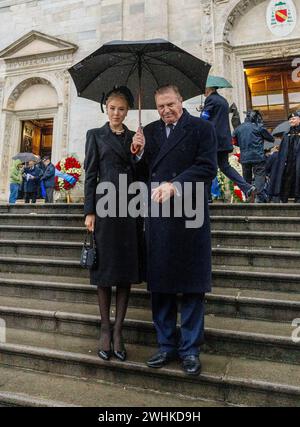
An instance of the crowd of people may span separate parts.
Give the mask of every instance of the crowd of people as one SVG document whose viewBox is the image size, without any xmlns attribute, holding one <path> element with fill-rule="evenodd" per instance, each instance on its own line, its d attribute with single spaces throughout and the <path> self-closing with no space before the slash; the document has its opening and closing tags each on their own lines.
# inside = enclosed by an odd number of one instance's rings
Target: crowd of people
<svg viewBox="0 0 300 427">
<path fill-rule="evenodd" d="M 51 162 L 50 157 L 46 156 L 39 162 L 36 162 L 32 160 L 23 164 L 21 160 L 14 160 L 11 168 L 10 177 L 10 189 L 9 204 L 15 204 L 18 199 L 23 198 L 26 204 L 30 203 L 30 202 L 34 204 L 38 198 L 44 198 L 46 203 L 53 203 L 53 196 L 55 184 L 55 167 Z"/>
<path fill-rule="evenodd" d="M 207 88 L 205 102 L 201 117 L 211 122 L 215 126 L 218 142 L 218 166 L 225 176 L 235 183 L 243 191 L 246 201 L 260 203 L 287 203 L 290 199 L 294 199 L 295 203 L 300 203 L 300 111 L 292 113 L 289 118 L 290 130 L 283 134 L 282 140 L 276 141 L 265 127 L 260 112 L 256 110 L 248 111 L 244 123 L 237 125 L 232 135 L 229 120 L 230 107 L 226 99 L 218 93 L 217 88 Z M 239 147 L 240 153 L 240 161 L 243 172 L 242 177 L 230 164 L 228 158 L 235 146 Z M 266 142 L 275 143 L 272 148 L 265 146 Z"/>
</svg>

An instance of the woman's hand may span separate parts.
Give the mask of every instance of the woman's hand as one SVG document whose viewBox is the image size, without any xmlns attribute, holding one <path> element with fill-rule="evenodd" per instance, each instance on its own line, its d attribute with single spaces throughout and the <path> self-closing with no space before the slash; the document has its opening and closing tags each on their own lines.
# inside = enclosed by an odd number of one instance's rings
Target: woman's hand
<svg viewBox="0 0 300 427">
<path fill-rule="evenodd" d="M 131 151 L 133 155 L 138 155 L 144 150 L 145 144 L 145 138 L 142 129 L 139 127 L 136 133 L 133 138 L 133 141 L 131 145 Z"/>
<path fill-rule="evenodd" d="M 89 232 L 94 232 L 95 228 L 95 226 L 96 216 L 94 214 L 90 214 L 86 216 L 85 221 L 85 225 L 86 227 Z"/>
</svg>

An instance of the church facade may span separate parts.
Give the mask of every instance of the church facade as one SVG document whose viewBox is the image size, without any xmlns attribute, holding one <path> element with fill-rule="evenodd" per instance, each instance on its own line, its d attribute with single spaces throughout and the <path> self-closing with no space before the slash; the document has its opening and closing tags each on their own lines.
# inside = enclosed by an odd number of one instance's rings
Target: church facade
<svg viewBox="0 0 300 427">
<path fill-rule="evenodd" d="M 0 202 L 8 201 L 9 173 L 12 156 L 21 151 L 30 151 L 40 155 L 50 154 L 54 163 L 68 155 L 74 154 L 82 161 L 84 157 L 85 134 L 88 129 L 102 125 L 106 120 L 97 103 L 79 98 L 67 69 L 98 48 L 104 43 L 113 40 L 138 40 L 158 38 L 167 39 L 196 56 L 212 64 L 211 74 L 224 76 L 231 81 L 233 88 L 224 92 L 229 100 L 236 103 L 241 113 L 248 108 L 257 108 L 261 110 L 270 129 L 286 118 L 289 112 L 300 108 L 300 0 L 174 0 L 0 0 Z M 195 109 L 203 101 L 199 98 L 186 103 L 192 113 L 199 114 Z M 135 112 L 130 112 L 127 124 L 134 130 L 137 126 L 137 116 Z M 143 124 L 157 117 L 156 112 L 148 111 L 143 114 Z"/>
</svg>

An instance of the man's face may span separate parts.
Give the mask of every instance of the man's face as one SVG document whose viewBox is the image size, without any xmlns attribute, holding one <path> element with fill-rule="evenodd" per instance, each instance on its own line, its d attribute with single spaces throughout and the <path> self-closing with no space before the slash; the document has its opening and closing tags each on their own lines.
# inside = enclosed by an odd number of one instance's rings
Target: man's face
<svg viewBox="0 0 300 427">
<path fill-rule="evenodd" d="M 156 103 L 158 112 L 162 120 L 167 124 L 171 124 L 176 122 L 179 120 L 183 113 L 182 99 L 172 90 L 169 90 L 164 93 L 156 95 Z"/>
<path fill-rule="evenodd" d="M 300 117 L 296 116 L 292 117 L 291 117 L 290 121 L 289 119 L 290 124 L 292 127 L 296 127 L 300 125 Z"/>
<path fill-rule="evenodd" d="M 49 166 L 47 165 L 51 162 L 50 161 L 48 158 L 47 160 L 43 160 L 44 167 L 45 166 Z"/>
<path fill-rule="evenodd" d="M 29 165 L 30 168 L 33 168 L 35 164 L 34 161 L 29 161 L 28 165 Z"/>
</svg>

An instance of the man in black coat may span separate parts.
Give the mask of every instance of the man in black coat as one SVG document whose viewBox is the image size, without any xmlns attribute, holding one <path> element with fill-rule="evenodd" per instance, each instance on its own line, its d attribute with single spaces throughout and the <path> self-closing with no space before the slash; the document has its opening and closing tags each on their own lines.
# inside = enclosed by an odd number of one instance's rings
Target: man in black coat
<svg viewBox="0 0 300 427">
<path fill-rule="evenodd" d="M 45 156 L 43 159 L 43 162 L 45 169 L 41 178 L 41 180 L 43 183 L 45 188 L 46 194 L 45 203 L 53 203 L 53 196 L 55 185 L 55 168 L 53 164 L 52 164 L 49 156 Z"/>
<path fill-rule="evenodd" d="M 217 92 L 217 88 L 206 88 L 206 92 L 205 94 L 206 98 L 203 110 L 201 116 L 202 118 L 211 122 L 215 126 L 218 143 L 218 165 L 221 171 L 242 190 L 246 197 L 253 203 L 256 191 L 254 186 L 246 182 L 243 178 L 229 163 L 228 156 L 233 150 L 230 126 L 229 121 L 229 105 L 226 99 Z M 209 187 L 209 197 L 211 197 L 211 187 Z"/>
<path fill-rule="evenodd" d="M 297 112 L 290 115 L 290 122 L 291 128 L 289 132 L 285 133 L 281 142 L 275 166 L 276 168 L 276 172 L 271 180 L 271 186 L 273 193 L 272 201 L 287 203 L 289 198 L 294 198 L 295 203 L 300 203 L 300 111 Z"/>
<path fill-rule="evenodd" d="M 264 203 L 267 201 L 265 192 L 266 174 L 266 160 L 264 150 L 264 141 L 275 142 L 274 138 L 263 125 L 260 113 L 256 110 L 248 110 L 245 122 L 235 129 L 233 133 L 233 137 L 236 141 L 236 145 L 239 146 L 241 155 L 240 160 L 243 170 L 243 178 L 251 185 L 254 177 L 254 184 L 257 190 L 256 203 Z"/>
<path fill-rule="evenodd" d="M 40 169 L 36 166 L 34 161 L 29 161 L 28 163 L 28 167 L 25 168 L 23 176 L 24 180 L 24 182 L 25 204 L 30 203 L 30 199 L 34 205 L 36 202 L 40 177 L 41 176 Z"/>
<path fill-rule="evenodd" d="M 186 215 L 174 216 L 174 206 L 179 197 L 185 203 L 192 200 L 195 204 L 198 195 L 195 185 L 201 183 L 208 184 L 217 174 L 217 158 L 216 154 L 217 144 L 214 127 L 209 123 L 190 115 L 182 106 L 182 98 L 177 87 L 169 85 L 158 89 L 155 96 L 160 120 L 145 126 L 144 137 L 141 131 L 137 132 L 133 144 L 144 150 L 142 160 L 138 163 L 138 167 L 145 168 L 148 173 L 148 189 L 158 184 L 152 191 L 152 208 L 159 205 L 162 210 L 165 203 L 171 202 L 170 217 L 164 217 L 161 212 L 156 218 L 151 209 L 146 220 L 147 262 L 147 276 L 148 288 L 152 294 L 152 307 L 153 319 L 157 334 L 159 350 L 147 363 L 150 368 L 159 368 L 179 356 L 184 370 L 187 374 L 198 375 L 201 370 L 199 355 L 204 333 L 204 294 L 211 291 L 211 239 L 207 195 L 207 191 L 203 190 L 201 204 L 204 214 L 204 222 L 195 228 L 187 228 Z M 179 295 L 181 293 L 181 334 L 179 344 L 177 340 L 176 327 L 178 309 Z M 191 184 L 190 191 L 185 186 L 186 182 Z"/>
</svg>

